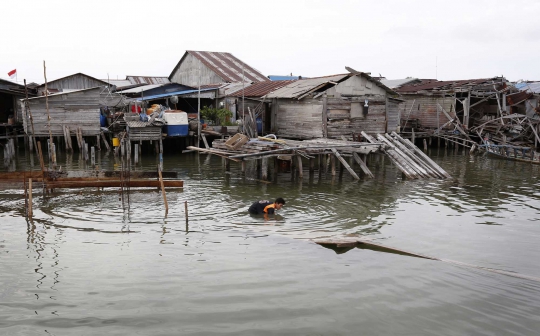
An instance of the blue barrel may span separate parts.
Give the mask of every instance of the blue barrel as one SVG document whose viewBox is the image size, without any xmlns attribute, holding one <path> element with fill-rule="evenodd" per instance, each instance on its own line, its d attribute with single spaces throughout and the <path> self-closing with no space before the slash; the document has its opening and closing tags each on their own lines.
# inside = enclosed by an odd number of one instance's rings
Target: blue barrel
<svg viewBox="0 0 540 336">
<path fill-rule="evenodd" d="M 260 134 L 262 134 L 263 130 L 262 118 L 257 118 L 256 121 L 257 128 L 257 132 Z"/>
<path fill-rule="evenodd" d="M 103 127 L 107 127 L 107 120 L 105 116 L 100 114 L 100 126 Z"/>
</svg>

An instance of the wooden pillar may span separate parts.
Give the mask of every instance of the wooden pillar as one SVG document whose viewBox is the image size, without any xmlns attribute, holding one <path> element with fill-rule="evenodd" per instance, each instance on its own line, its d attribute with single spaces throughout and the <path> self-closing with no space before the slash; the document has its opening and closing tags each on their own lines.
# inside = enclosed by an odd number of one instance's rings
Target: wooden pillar
<svg viewBox="0 0 540 336">
<path fill-rule="evenodd" d="M 242 175 L 245 175 L 246 171 L 246 162 L 247 161 L 243 160 L 241 162 L 241 171 Z"/>
<path fill-rule="evenodd" d="M 225 170 L 229 172 L 230 170 L 230 160 L 228 159 L 226 159 L 225 166 Z"/>
<path fill-rule="evenodd" d="M 427 140 L 425 139 L 423 139 L 424 151 L 427 151 Z"/>
<path fill-rule="evenodd" d="M 312 177 L 314 173 L 314 163 L 315 165 L 314 160 L 316 159 L 309 159 L 309 176 Z"/>
<path fill-rule="evenodd" d="M 268 159 L 267 157 L 263 157 L 261 161 L 261 176 L 262 180 L 268 181 Z"/>
<path fill-rule="evenodd" d="M 137 164 L 139 160 L 139 144 L 135 144 L 134 147 L 135 145 L 134 156 L 134 163 Z"/>
<path fill-rule="evenodd" d="M 277 157 L 274 157 L 274 173 L 273 178 L 274 182 L 277 182 L 278 178 L 279 168 L 279 162 Z"/>
<path fill-rule="evenodd" d="M 331 166 L 331 175 L 334 176 L 336 175 L 336 159 L 334 155 L 332 155 L 330 156 Z"/>
<path fill-rule="evenodd" d="M 297 155 L 298 169 L 298 176 L 301 180 L 303 177 L 303 172 L 302 157 L 299 155 Z"/>
</svg>

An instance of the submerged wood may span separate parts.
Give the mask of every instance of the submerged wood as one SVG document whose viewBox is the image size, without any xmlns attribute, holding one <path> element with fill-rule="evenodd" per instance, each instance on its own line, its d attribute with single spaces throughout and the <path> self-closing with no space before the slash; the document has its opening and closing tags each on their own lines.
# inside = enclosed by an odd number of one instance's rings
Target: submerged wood
<svg viewBox="0 0 540 336">
<path fill-rule="evenodd" d="M 119 171 L 72 171 L 65 172 L 47 171 L 45 173 L 46 178 L 52 179 L 71 178 L 83 178 L 94 179 L 98 178 L 102 179 L 107 178 L 120 178 L 121 172 Z M 40 171 L 21 171 L 17 172 L 4 172 L 0 173 L 0 181 L 5 180 L 22 180 L 26 178 L 32 178 L 34 181 L 42 179 L 44 173 Z M 131 171 L 129 172 L 124 172 L 124 177 L 135 178 L 158 178 L 158 172 L 142 171 Z M 162 178 L 178 178 L 178 172 L 162 172 Z"/>
</svg>

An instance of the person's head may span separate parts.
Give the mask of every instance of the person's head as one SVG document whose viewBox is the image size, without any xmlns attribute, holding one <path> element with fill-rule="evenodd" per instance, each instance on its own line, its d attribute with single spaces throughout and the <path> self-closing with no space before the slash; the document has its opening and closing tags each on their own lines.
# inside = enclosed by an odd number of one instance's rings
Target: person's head
<svg viewBox="0 0 540 336">
<path fill-rule="evenodd" d="M 285 204 L 285 200 L 282 198 L 280 197 L 276 199 L 274 203 L 275 203 L 275 208 L 278 210 L 282 208 Z"/>
</svg>

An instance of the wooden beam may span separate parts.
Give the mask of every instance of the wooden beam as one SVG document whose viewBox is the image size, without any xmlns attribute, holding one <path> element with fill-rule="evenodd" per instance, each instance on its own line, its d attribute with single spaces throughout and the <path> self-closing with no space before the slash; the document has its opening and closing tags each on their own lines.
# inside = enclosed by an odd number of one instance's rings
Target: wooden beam
<svg viewBox="0 0 540 336">
<path fill-rule="evenodd" d="M 342 166 L 346 168 L 352 176 L 354 179 L 358 180 L 360 179 L 356 173 L 354 171 L 349 165 L 346 161 L 339 153 L 335 148 L 332 148 L 332 151 L 337 159 L 341 162 Z"/>
<path fill-rule="evenodd" d="M 364 173 L 365 174 L 371 178 L 374 178 L 374 176 L 365 163 L 356 152 L 353 152 L 352 155 L 354 159 L 359 165 Z"/>
<path fill-rule="evenodd" d="M 128 181 L 116 180 L 108 180 L 86 181 L 57 181 L 45 182 L 46 187 L 50 189 L 63 188 L 83 188 L 90 187 L 94 188 L 115 187 L 138 187 L 161 188 L 161 182 L 157 180 L 135 180 L 133 179 Z M 163 187 L 183 187 L 183 181 L 173 180 L 163 180 Z"/>
</svg>

